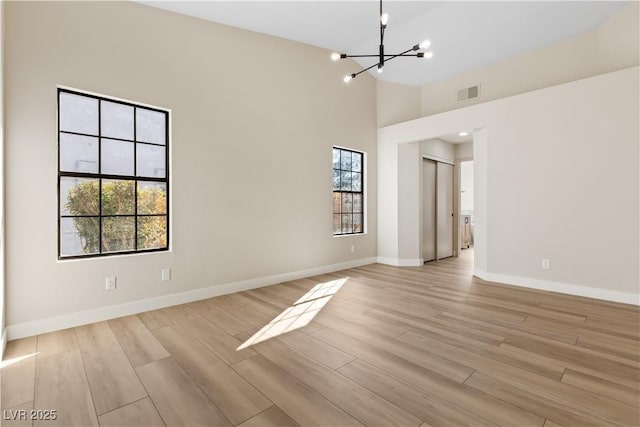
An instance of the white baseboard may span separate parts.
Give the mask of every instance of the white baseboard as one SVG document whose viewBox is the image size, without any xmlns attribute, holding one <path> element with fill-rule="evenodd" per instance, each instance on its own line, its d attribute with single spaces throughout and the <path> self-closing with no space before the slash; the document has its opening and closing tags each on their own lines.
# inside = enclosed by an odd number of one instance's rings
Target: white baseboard
<svg viewBox="0 0 640 427">
<path fill-rule="evenodd" d="M 403 259 L 387 257 L 378 257 L 377 260 L 378 263 L 388 265 L 400 267 L 418 267 L 423 265 L 424 263 L 423 259 Z"/>
<path fill-rule="evenodd" d="M 8 326 L 2 338 L 11 340 L 69 328 L 167 307 L 232 293 L 271 285 L 284 282 L 371 264 L 376 262 L 376 256 L 298 271 L 208 287 L 180 293 L 172 294 L 78 312 L 56 316 Z"/>
<path fill-rule="evenodd" d="M 486 281 L 494 282 L 522 287 L 555 292 L 609 301 L 635 305 L 640 305 L 640 295 L 632 293 L 585 286 L 537 279 L 522 277 L 491 273 L 474 268 L 474 275 Z"/>
<path fill-rule="evenodd" d="M 487 277 L 487 273 L 484 271 L 477 268 L 474 268 L 473 273 L 473 275 L 481 279 L 486 281 L 490 281 Z"/>
</svg>

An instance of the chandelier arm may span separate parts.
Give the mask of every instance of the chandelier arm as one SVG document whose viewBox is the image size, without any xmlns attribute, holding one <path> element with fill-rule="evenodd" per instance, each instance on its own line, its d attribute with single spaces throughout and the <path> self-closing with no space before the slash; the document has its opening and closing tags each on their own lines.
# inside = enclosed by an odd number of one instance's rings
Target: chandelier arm
<svg viewBox="0 0 640 427">
<path fill-rule="evenodd" d="M 352 77 L 355 77 L 369 70 L 378 65 L 378 63 L 376 63 L 368 67 L 363 69 L 360 71 L 356 73 L 352 74 Z"/>
<path fill-rule="evenodd" d="M 409 49 L 408 49 L 398 54 L 394 55 L 395 56 L 403 55 L 408 53 L 414 50 L 415 49 L 411 48 Z"/>
<path fill-rule="evenodd" d="M 407 57 L 412 56 L 417 56 L 417 54 L 406 54 L 402 53 L 404 54 L 384 54 L 385 58 L 389 57 L 390 58 L 392 57 L 403 56 Z M 346 58 L 364 57 L 368 57 L 377 58 L 380 56 L 378 55 L 346 55 Z"/>
<path fill-rule="evenodd" d="M 379 17 L 380 33 L 379 56 L 378 67 L 380 71 L 384 65 L 385 60 L 384 47 L 384 34 L 386 23 L 383 23 L 383 15 L 382 0 L 380 0 L 380 15 Z"/>
<path fill-rule="evenodd" d="M 387 62 L 397 57 L 404 56 L 414 56 L 414 55 L 407 55 L 409 51 L 410 52 L 413 51 L 413 48 L 412 48 L 398 54 L 393 55 L 389 55 L 391 56 L 390 58 L 385 60 L 385 62 Z"/>
</svg>

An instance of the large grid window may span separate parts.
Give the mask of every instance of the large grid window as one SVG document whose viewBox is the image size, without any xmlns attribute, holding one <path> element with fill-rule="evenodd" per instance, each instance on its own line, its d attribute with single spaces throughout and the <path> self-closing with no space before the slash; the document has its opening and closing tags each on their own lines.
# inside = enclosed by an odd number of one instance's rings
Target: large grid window
<svg viewBox="0 0 640 427">
<path fill-rule="evenodd" d="M 333 147 L 333 235 L 358 234 L 364 232 L 364 205 L 363 182 L 364 170 L 363 153 L 343 148 Z"/>
<path fill-rule="evenodd" d="M 59 206 L 58 255 L 60 259 L 167 250 L 169 242 L 169 154 L 168 139 L 169 117 L 166 111 L 63 89 L 58 89 L 58 184 Z"/>
</svg>

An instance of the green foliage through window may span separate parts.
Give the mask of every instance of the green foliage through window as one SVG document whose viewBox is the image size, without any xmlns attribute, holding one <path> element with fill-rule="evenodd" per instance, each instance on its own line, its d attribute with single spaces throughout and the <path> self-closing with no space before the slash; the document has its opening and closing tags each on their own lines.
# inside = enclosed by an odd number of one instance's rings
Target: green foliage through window
<svg viewBox="0 0 640 427">
<path fill-rule="evenodd" d="M 92 221 L 87 221 L 86 217 L 74 217 L 74 225 L 80 238 L 84 253 L 129 251 L 135 248 L 133 241 L 136 232 L 134 222 L 136 218 L 134 210 L 135 204 L 135 181 L 103 180 L 102 187 L 102 240 L 98 240 L 100 224 L 97 217 Z M 137 193 L 137 204 L 138 212 L 146 214 L 137 216 L 138 225 L 137 230 L 137 247 L 145 249 L 163 248 L 167 246 L 166 213 L 166 192 L 159 186 L 139 185 Z M 99 190 L 97 180 L 78 184 L 69 191 L 66 206 L 71 215 L 84 215 L 88 212 L 97 212 L 96 196 Z M 102 251 L 98 248 L 102 243 Z"/>
</svg>

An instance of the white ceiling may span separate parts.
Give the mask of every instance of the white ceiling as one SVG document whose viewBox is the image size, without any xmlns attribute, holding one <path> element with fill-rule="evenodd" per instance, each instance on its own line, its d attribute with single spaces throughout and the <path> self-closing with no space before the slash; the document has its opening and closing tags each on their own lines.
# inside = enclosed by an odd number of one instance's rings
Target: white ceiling
<svg viewBox="0 0 640 427">
<path fill-rule="evenodd" d="M 473 142 L 473 130 L 463 130 L 459 132 L 467 132 L 467 135 L 461 136 L 457 133 L 453 133 L 440 136 L 439 139 L 443 140 L 450 143 L 457 144 L 462 143 Z"/>
<path fill-rule="evenodd" d="M 419 85 L 447 78 L 452 75 L 485 65 L 595 29 L 605 22 L 625 5 L 623 1 L 400 1 L 386 0 L 382 6 L 390 17 L 385 36 L 385 53 L 399 53 L 426 38 L 432 40 L 433 59 L 398 58 L 387 64 L 382 74 L 371 73 L 382 80 Z M 140 3 L 220 23 L 280 37 L 340 52 L 352 54 L 375 54 L 378 50 L 378 26 L 379 6 L 377 1 L 147 1 Z M 377 60 L 370 58 L 358 61 L 363 67 L 373 64 Z"/>
</svg>

